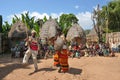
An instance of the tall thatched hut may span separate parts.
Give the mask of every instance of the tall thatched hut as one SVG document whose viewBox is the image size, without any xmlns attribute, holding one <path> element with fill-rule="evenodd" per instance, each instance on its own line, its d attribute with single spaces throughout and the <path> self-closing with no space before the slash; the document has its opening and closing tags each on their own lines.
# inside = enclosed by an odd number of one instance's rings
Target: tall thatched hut
<svg viewBox="0 0 120 80">
<path fill-rule="evenodd" d="M 98 36 L 94 28 L 90 31 L 90 33 L 85 37 L 87 38 L 87 42 L 98 42 Z"/>
<path fill-rule="evenodd" d="M 10 46 L 15 46 L 16 44 L 17 43 L 18 43 L 22 40 L 26 38 L 28 34 L 30 34 L 28 29 L 26 25 L 21 21 L 17 21 L 19 22 L 14 23 L 11 28 L 8 34 L 8 37 L 10 41 Z"/>
<path fill-rule="evenodd" d="M 58 32 L 59 26 L 55 20 L 53 19 L 49 19 L 51 20 L 46 21 L 43 25 L 40 31 L 40 37 L 42 41 L 43 45 L 46 41 L 46 39 L 50 41 L 53 41 L 56 36 Z"/>
<path fill-rule="evenodd" d="M 78 42 L 78 44 L 82 43 L 83 45 L 86 41 L 86 36 L 84 31 L 82 27 L 78 24 L 73 24 L 71 28 L 69 30 L 67 34 L 67 38 L 66 36 L 67 41 L 73 42 L 71 41 L 75 42 L 74 41 Z"/>
</svg>

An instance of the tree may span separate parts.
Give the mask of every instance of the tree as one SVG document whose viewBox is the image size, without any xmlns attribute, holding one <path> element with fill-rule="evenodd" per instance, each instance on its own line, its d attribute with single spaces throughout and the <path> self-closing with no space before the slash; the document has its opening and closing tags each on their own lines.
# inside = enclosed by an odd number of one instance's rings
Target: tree
<svg viewBox="0 0 120 80">
<path fill-rule="evenodd" d="M 101 11 L 99 7 L 99 3 L 96 10 L 94 9 L 92 16 L 92 19 L 95 31 L 96 31 L 98 37 L 98 41 L 101 42 L 102 40 L 102 26 L 101 28 L 103 21 L 103 19 L 101 17 Z"/>
<path fill-rule="evenodd" d="M 0 15 L 0 32 L 2 32 L 2 15 Z"/>
<path fill-rule="evenodd" d="M 20 20 L 26 25 L 29 30 L 30 30 L 34 29 L 37 33 L 37 36 L 39 36 L 39 29 L 41 25 L 42 27 L 42 24 L 43 20 L 40 20 L 39 22 L 39 18 L 36 22 L 34 17 L 30 17 L 29 14 L 29 12 L 28 12 L 24 14 L 21 14 L 21 17 L 18 17 L 15 15 L 12 20 L 12 24 L 13 24 L 18 21 Z"/>
<path fill-rule="evenodd" d="M 115 32 L 120 31 L 120 27 L 119 29 L 120 25 L 120 13 L 119 15 L 120 11 L 120 0 L 115 0 L 110 2 L 107 4 L 107 5 L 102 7 L 102 11 L 104 22 L 105 20 L 104 24 L 107 23 L 108 29 L 108 33 L 110 31 Z"/>
<path fill-rule="evenodd" d="M 46 16 L 44 16 L 43 20 L 44 24 L 47 20 Z"/>
<path fill-rule="evenodd" d="M 9 24 L 6 20 L 5 22 L 2 26 L 2 32 L 6 34 L 8 33 L 11 28 L 11 24 Z"/>
<path fill-rule="evenodd" d="M 73 14 L 63 14 L 60 16 L 59 25 L 61 27 L 62 31 L 62 33 L 64 33 L 66 37 L 66 35 L 69 29 L 72 25 L 73 23 L 77 23 L 78 21 L 77 17 Z"/>
<path fill-rule="evenodd" d="M 42 26 L 44 23 L 43 19 L 37 19 L 36 23 L 40 26 L 41 29 L 42 27 Z"/>
</svg>

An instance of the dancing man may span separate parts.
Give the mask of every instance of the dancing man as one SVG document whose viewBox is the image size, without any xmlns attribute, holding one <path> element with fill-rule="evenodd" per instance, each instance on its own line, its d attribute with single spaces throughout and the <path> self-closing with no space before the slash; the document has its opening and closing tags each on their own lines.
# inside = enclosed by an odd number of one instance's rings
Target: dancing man
<svg viewBox="0 0 120 80">
<path fill-rule="evenodd" d="M 30 37 L 26 40 L 28 43 L 28 49 L 25 54 L 23 60 L 23 64 L 24 64 L 28 63 L 28 59 L 30 58 L 31 54 L 33 59 L 35 71 L 33 72 L 37 72 L 38 68 L 37 61 L 37 56 L 39 48 L 38 43 L 38 41 L 36 37 L 36 32 L 34 30 L 31 32 L 31 36 L 28 36 Z"/>
</svg>

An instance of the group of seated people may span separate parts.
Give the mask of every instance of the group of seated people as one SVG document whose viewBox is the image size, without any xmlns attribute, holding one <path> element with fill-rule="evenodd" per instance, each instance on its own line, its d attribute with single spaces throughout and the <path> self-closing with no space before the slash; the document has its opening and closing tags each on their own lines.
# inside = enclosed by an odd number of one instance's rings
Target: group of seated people
<svg viewBox="0 0 120 80">
<path fill-rule="evenodd" d="M 14 58 L 19 58 L 22 57 L 20 58 L 24 57 L 24 55 L 26 51 L 28 48 L 28 46 L 26 46 L 25 41 L 22 41 L 18 44 L 17 44 L 11 48 L 11 57 Z M 46 58 L 52 56 L 54 52 L 54 46 L 52 45 L 47 44 L 43 44 L 39 43 L 40 49 L 38 53 L 38 58 Z"/>
<path fill-rule="evenodd" d="M 119 52 L 119 47 L 116 51 L 116 48 L 112 47 L 112 44 L 105 43 L 101 42 L 102 43 L 97 43 L 85 44 L 87 45 L 83 44 L 79 44 L 79 46 L 77 43 L 73 45 L 70 45 L 69 48 L 70 52 L 72 52 L 72 57 L 76 57 L 80 58 L 82 56 L 86 56 L 87 57 L 92 56 L 90 57 L 98 55 L 101 56 L 113 56 L 111 57 L 115 56 L 115 53 Z"/>
<path fill-rule="evenodd" d="M 97 44 L 99 43 L 84 44 L 79 44 L 79 46 L 77 42 L 76 42 L 72 43 L 72 44 L 68 46 L 68 51 L 72 54 L 70 55 L 73 59 L 75 57 L 80 58 L 82 56 L 86 56 L 86 57 L 99 55 L 100 56 L 115 56 L 115 54 L 113 53 L 117 52 L 117 50 L 111 47 L 110 46 L 109 44 L 105 43 L 101 43 Z M 53 57 L 51 56 L 55 53 L 54 46 L 54 45 L 47 44 L 49 43 L 43 44 L 39 43 L 40 49 L 38 54 L 38 58 L 43 58 L 47 59 L 47 57 Z M 17 45 L 11 48 L 12 56 L 13 57 L 17 58 L 19 57 L 23 57 L 26 50 L 27 50 L 27 46 L 25 46 L 25 42 L 20 42 L 20 44 L 15 44 Z"/>
<path fill-rule="evenodd" d="M 19 58 L 24 56 L 24 53 L 27 49 L 26 45 L 25 47 L 25 42 L 22 41 L 18 44 L 17 44 L 11 48 L 11 54 L 12 52 L 11 57 L 14 58 Z"/>
</svg>

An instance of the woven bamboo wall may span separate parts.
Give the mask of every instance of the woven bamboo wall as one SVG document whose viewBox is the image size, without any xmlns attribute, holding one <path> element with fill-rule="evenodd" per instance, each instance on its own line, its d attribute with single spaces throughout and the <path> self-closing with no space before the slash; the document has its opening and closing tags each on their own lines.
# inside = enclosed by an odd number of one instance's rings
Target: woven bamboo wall
<svg viewBox="0 0 120 80">
<path fill-rule="evenodd" d="M 2 53 L 2 34 L 0 32 L 0 53 Z"/>
<path fill-rule="evenodd" d="M 107 33 L 106 36 L 106 42 L 113 43 L 111 42 L 120 43 L 120 32 L 114 32 L 112 33 Z"/>
<path fill-rule="evenodd" d="M 3 33 L 0 33 L 0 53 L 2 53 L 6 52 L 10 50 L 9 48 L 9 44 L 8 39 Z"/>
</svg>

